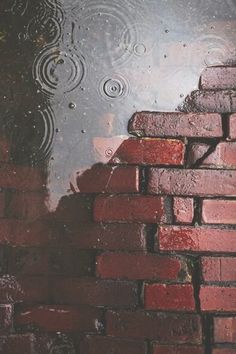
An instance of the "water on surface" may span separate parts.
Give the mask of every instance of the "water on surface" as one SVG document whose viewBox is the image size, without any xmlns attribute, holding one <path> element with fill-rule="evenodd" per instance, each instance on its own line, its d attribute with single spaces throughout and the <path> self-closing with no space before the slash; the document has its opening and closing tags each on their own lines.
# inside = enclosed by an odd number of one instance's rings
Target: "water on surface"
<svg viewBox="0 0 236 354">
<path fill-rule="evenodd" d="M 50 209 L 55 208 L 60 197 L 77 190 L 76 183 L 76 173 L 90 167 L 95 163 L 109 161 L 119 136 L 127 137 L 127 122 L 136 110 L 174 111 L 189 93 L 197 87 L 200 73 L 205 66 L 233 63 L 235 58 L 236 8 L 236 0 L 118 0 L 0 0 L 0 41 L 1 63 L 0 72 L 2 84 L 0 90 L 0 108 L 2 133 L 8 136 L 12 143 L 12 159 L 18 163 L 46 166 L 48 173 L 47 185 L 50 197 Z"/>
</svg>

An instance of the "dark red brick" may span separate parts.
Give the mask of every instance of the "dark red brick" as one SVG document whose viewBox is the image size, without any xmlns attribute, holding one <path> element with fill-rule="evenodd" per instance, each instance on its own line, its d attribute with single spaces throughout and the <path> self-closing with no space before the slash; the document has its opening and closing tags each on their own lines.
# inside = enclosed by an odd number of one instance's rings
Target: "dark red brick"
<svg viewBox="0 0 236 354">
<path fill-rule="evenodd" d="M 210 89 L 210 90 L 217 89 L 235 89 L 236 87 L 236 67 L 226 67 L 221 66 L 217 67 L 209 67 L 204 70 L 201 76 L 200 84 L 201 88 L 205 90 Z"/>
<path fill-rule="evenodd" d="M 48 266 L 48 255 L 45 249 L 41 248 L 19 247 L 11 247 L 9 257 L 9 262 L 8 269 L 11 274 L 16 274 L 37 275 L 44 274 L 49 271 Z"/>
<path fill-rule="evenodd" d="M 188 284 L 175 285 L 159 284 L 146 284 L 144 290 L 145 304 L 145 308 L 148 310 L 181 311 L 195 311 L 195 305 L 193 289 L 192 285 Z"/>
<path fill-rule="evenodd" d="M 175 197 L 173 201 L 173 209 L 175 220 L 175 222 L 180 223 L 187 224 L 191 224 L 193 220 L 194 216 L 194 202 L 193 198 L 189 198 Z"/>
<path fill-rule="evenodd" d="M 206 252 L 236 252 L 236 230 L 232 230 L 200 227 L 162 226 L 164 227 L 160 227 L 158 234 L 159 238 L 159 244 L 160 250 L 179 251 Z"/>
<path fill-rule="evenodd" d="M 43 306 L 35 306 L 27 307 L 25 306 L 18 309 L 15 314 L 15 319 L 14 324 L 19 328 L 26 328 L 28 326 L 40 329 L 41 331 L 52 332 L 99 332 L 103 326 L 101 322 L 101 310 L 94 308 L 79 307 L 65 306 L 58 306 L 54 305 L 54 306 L 45 305 Z"/>
<path fill-rule="evenodd" d="M 184 161 L 185 147 L 184 143 L 181 140 L 150 138 L 142 139 L 129 139 L 124 141 L 119 147 L 114 155 L 109 162 L 112 163 L 134 164 L 145 165 L 183 165 Z"/>
<path fill-rule="evenodd" d="M 44 172 L 37 168 L 30 167 L 17 165 L 7 164 L 2 164 L 0 168 L 0 188 L 11 188 L 22 191 L 29 191 L 40 190 L 45 189 L 46 178 Z"/>
<path fill-rule="evenodd" d="M 236 288 L 225 287 L 207 286 L 202 286 L 200 292 L 201 311 L 214 311 L 223 312 L 236 312 Z"/>
<path fill-rule="evenodd" d="M 3 162 L 8 162 L 10 158 L 10 145 L 8 140 L 4 137 L 0 137 L 0 161 Z"/>
<path fill-rule="evenodd" d="M 203 200 L 202 211 L 202 222 L 206 224 L 236 224 L 236 200 L 222 200 L 211 199 L 207 200 Z"/>
<path fill-rule="evenodd" d="M 139 171 L 138 167 L 132 166 L 123 167 L 113 166 L 113 167 L 102 165 L 96 165 L 89 169 L 78 173 L 77 182 L 77 186 L 79 191 L 83 193 L 120 193 L 139 192 Z"/>
<path fill-rule="evenodd" d="M 26 276 L 22 277 L 22 276 L 17 278 L 18 283 L 22 292 L 22 294 L 20 300 L 24 302 L 25 303 L 47 303 L 49 300 L 49 286 L 47 277 L 43 276 L 39 277 L 35 276 Z"/>
<path fill-rule="evenodd" d="M 53 233 L 48 224 L 41 221 L 27 221 L 11 219 L 2 219 L 0 222 L 1 233 L 0 238 L 0 244 L 4 245 L 21 246 L 40 246 L 47 245 L 51 240 L 53 236 Z"/>
<path fill-rule="evenodd" d="M 52 282 L 52 295 L 55 303 L 62 304 L 77 304 L 82 305 L 103 306 L 123 308 L 129 308 L 136 307 L 138 303 L 138 291 L 136 282 L 105 280 L 75 278 L 55 278 Z"/>
<path fill-rule="evenodd" d="M 208 91 L 194 91 L 187 97 L 183 106 L 182 110 L 189 112 L 203 112 L 224 113 L 230 113 L 236 111 L 236 95 L 235 91 L 231 90 L 224 90 L 216 91 L 210 90 Z"/>
<path fill-rule="evenodd" d="M 148 279 L 152 280 L 156 279 L 163 280 L 168 280 L 189 279 L 190 275 L 188 273 L 187 266 L 183 259 L 175 257 L 154 255 L 152 254 L 144 254 L 110 253 L 104 253 L 97 258 L 97 274 L 103 278 L 124 279 L 130 279 L 137 280 Z"/>
<path fill-rule="evenodd" d="M 232 114 L 229 118 L 229 139 L 236 139 L 236 114 Z"/>
<path fill-rule="evenodd" d="M 153 354 L 195 354 L 203 354 L 205 353 L 204 348 L 196 346 L 171 346 L 155 344 L 153 346 Z"/>
<path fill-rule="evenodd" d="M 236 354 L 236 348 L 232 348 L 226 347 L 224 348 L 214 348 L 212 352 L 212 354 Z"/>
<path fill-rule="evenodd" d="M 94 218 L 96 221 L 113 222 L 136 222 L 147 223 L 166 222 L 165 201 L 164 197 L 159 197 L 139 195 L 111 195 L 109 196 L 98 196 L 95 201 L 94 206 Z"/>
<path fill-rule="evenodd" d="M 4 192 L 0 192 L 0 218 L 3 218 L 5 216 L 6 200 L 6 196 Z"/>
<path fill-rule="evenodd" d="M 183 315 L 163 314 L 152 312 L 146 312 L 142 311 L 132 312 L 121 311 L 117 312 L 112 311 L 108 311 L 106 318 L 107 328 L 107 334 L 112 336 L 136 338 L 141 339 L 146 338 L 159 340 L 157 342 L 172 344 L 190 343 L 197 344 L 201 343 L 202 339 L 201 321 L 199 315 L 181 314 Z"/>
<path fill-rule="evenodd" d="M 236 317 L 215 317 L 214 320 L 214 342 L 217 343 L 236 343 Z"/>
<path fill-rule="evenodd" d="M 223 133 L 222 128 L 221 116 L 219 114 L 191 113 L 179 113 L 181 112 L 173 113 L 145 112 L 135 113 L 129 123 L 129 133 L 139 136 L 162 137 L 202 137 L 206 138 L 215 137 L 222 137 Z"/>
<path fill-rule="evenodd" d="M 42 193 L 30 192 L 20 193 L 22 192 L 12 193 L 11 199 L 8 206 L 9 214 L 10 217 L 16 218 L 37 219 L 47 214 L 48 210 L 45 203 L 46 195 Z"/>
<path fill-rule="evenodd" d="M 201 261 L 203 280 L 207 282 L 207 281 L 228 282 L 236 282 L 236 258 L 230 257 L 203 257 Z"/>
<path fill-rule="evenodd" d="M 146 249 L 146 234 L 144 225 L 136 224 L 101 224 L 92 223 L 88 224 L 82 224 L 75 228 L 72 232 L 68 234 L 68 242 L 69 242 L 78 247 L 84 249 L 91 249 L 114 250 L 124 250 L 141 251 Z"/>
<path fill-rule="evenodd" d="M 145 341 L 135 340 L 136 341 L 117 338 L 98 336 L 93 336 L 89 335 L 82 341 L 81 346 L 81 353 L 86 354 L 108 354 L 112 353 L 117 354 L 126 354 L 124 353 L 133 354 L 147 354 L 147 347 Z"/>
<path fill-rule="evenodd" d="M 152 194 L 164 194 L 188 196 L 236 196 L 236 191 L 235 187 L 236 181 L 236 171 L 205 170 L 175 169 L 166 169 L 150 168 L 149 174 L 148 191 Z"/>
<path fill-rule="evenodd" d="M 12 325 L 13 310 L 13 306 L 10 304 L 6 304 L 4 305 L 0 305 L 0 333 L 2 334 L 9 331 L 11 329 Z"/>
<path fill-rule="evenodd" d="M 5 336 L 1 336 L 0 339 L 0 353 L 5 354 L 19 354 L 23 353 L 26 354 L 30 354 L 34 353 L 35 349 L 35 338 L 33 334 L 10 334 L 12 335 Z"/>
</svg>

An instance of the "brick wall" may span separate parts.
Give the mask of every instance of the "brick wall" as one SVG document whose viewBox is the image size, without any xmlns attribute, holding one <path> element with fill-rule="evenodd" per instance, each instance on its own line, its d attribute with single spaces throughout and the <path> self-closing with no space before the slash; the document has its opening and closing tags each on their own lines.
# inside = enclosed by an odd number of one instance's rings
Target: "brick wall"
<svg viewBox="0 0 236 354">
<path fill-rule="evenodd" d="M 129 123 L 129 133 L 135 137 L 123 141 L 117 150 L 110 153 L 107 165 L 99 164 L 79 175 L 77 182 L 80 193 L 62 197 L 55 213 L 49 215 L 44 202 L 46 195 L 46 176 L 42 169 L 15 165 L 10 160 L 10 147 L 2 136 L 0 147 L 0 228 L 0 353 L 5 354 L 76 354 L 236 354 L 236 117 L 233 113 L 236 109 L 236 67 L 207 68 L 202 74 L 199 90 L 187 97 L 179 112 L 173 113 L 142 112 L 134 114 Z"/>
</svg>

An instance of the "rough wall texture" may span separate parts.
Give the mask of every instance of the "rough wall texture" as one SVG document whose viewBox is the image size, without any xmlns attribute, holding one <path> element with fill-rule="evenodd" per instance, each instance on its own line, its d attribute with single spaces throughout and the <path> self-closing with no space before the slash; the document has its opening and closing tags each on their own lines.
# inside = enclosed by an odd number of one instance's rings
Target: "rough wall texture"
<svg viewBox="0 0 236 354">
<path fill-rule="evenodd" d="M 2 136 L 0 150 L 1 161 L 0 178 L 0 244 L 0 354 L 76 354 L 236 354 L 236 127 L 236 117 L 233 113 L 236 109 L 236 68 L 210 68 L 204 71 L 200 83 L 200 89 L 189 96 L 181 109 L 189 112 L 163 113 L 142 112 L 134 114 L 129 124 L 129 132 L 136 137 L 125 140 L 113 155 L 108 165 L 96 165 L 78 177 L 78 186 L 81 192 L 69 197 L 63 197 L 55 213 L 49 216 L 44 205 L 46 176 L 39 169 L 12 165 L 9 159 L 9 146 Z"/>
</svg>

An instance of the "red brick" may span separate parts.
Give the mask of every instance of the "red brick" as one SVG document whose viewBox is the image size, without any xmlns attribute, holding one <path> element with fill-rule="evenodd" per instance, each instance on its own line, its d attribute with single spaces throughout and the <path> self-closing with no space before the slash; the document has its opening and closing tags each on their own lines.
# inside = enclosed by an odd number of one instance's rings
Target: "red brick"
<svg viewBox="0 0 236 354">
<path fill-rule="evenodd" d="M 110 253 L 104 253 L 97 258 L 97 274 L 103 278 L 124 279 L 130 279 L 137 280 L 148 279 L 152 280 L 156 279 L 163 280 L 168 280 L 189 279 L 190 277 L 187 270 L 187 266 L 185 262 L 179 258 L 175 257 L 154 255 L 152 254 L 144 254 Z"/>
<path fill-rule="evenodd" d="M 0 305 L 0 332 L 1 334 L 10 330 L 12 326 L 13 307 L 11 304 L 10 304 L 6 304 L 4 305 Z"/>
<path fill-rule="evenodd" d="M 3 162 L 8 162 L 10 158 L 10 145 L 8 140 L 4 137 L 0 137 L 0 161 Z"/>
<path fill-rule="evenodd" d="M 236 139 L 236 114 L 232 114 L 229 118 L 229 139 Z"/>
<path fill-rule="evenodd" d="M 2 219 L 0 222 L 0 227 L 1 231 L 0 238 L 0 244 L 2 245 L 23 246 L 40 246 L 47 245 L 51 240 L 53 236 L 53 232 L 50 228 L 48 224 L 41 221 L 24 221 L 12 219 Z"/>
<path fill-rule="evenodd" d="M 33 334 L 10 334 L 12 335 L 5 336 L 1 336 L 0 339 L 0 353 L 5 354 L 20 354 L 22 353 L 27 354 L 31 354 L 35 352 L 35 338 Z"/>
<path fill-rule="evenodd" d="M 159 197 L 139 195 L 111 195 L 109 196 L 98 196 L 95 201 L 94 206 L 94 218 L 96 221 L 113 222 L 134 222 L 149 223 L 166 222 L 165 201 L 164 197 Z"/>
<path fill-rule="evenodd" d="M 226 347 L 224 348 L 217 348 L 213 349 L 212 354 L 236 354 L 236 348 L 232 348 Z"/>
<path fill-rule="evenodd" d="M 205 90 L 210 89 L 210 90 L 217 89 L 235 89 L 236 87 L 236 67 L 225 67 L 221 66 L 223 67 L 209 67 L 204 70 L 201 76 L 201 80 L 200 82 L 201 88 Z"/>
<path fill-rule="evenodd" d="M 210 199 L 208 200 L 203 200 L 202 211 L 202 222 L 206 224 L 236 224 L 236 200 L 215 200 Z"/>
<path fill-rule="evenodd" d="M 179 251 L 206 252 L 236 252 L 236 230 L 218 229 L 214 228 L 194 227 L 169 226 L 160 227 L 158 235 L 159 237 L 159 242 L 160 250 Z"/>
<path fill-rule="evenodd" d="M 103 306 L 125 308 L 129 308 L 136 307 L 138 303 L 138 292 L 137 285 L 135 282 L 103 280 L 76 278 L 55 278 L 52 282 L 52 295 L 55 303 L 62 304 L 77 304 L 82 305 Z"/>
<path fill-rule="evenodd" d="M 17 247 L 13 247 L 10 249 L 8 269 L 11 274 L 16 274 L 37 275 L 44 274 L 49 271 L 48 262 L 48 255 L 45 249 L 43 248 L 18 247 Z"/>
<path fill-rule="evenodd" d="M 94 308 L 79 307 L 65 306 L 52 306 L 46 305 L 44 306 L 38 306 L 26 307 L 18 308 L 15 315 L 15 325 L 20 328 L 28 326 L 33 326 L 43 331 L 50 332 L 95 332 L 99 332 L 99 328 L 101 329 L 102 326 L 101 321 L 101 310 Z"/>
<path fill-rule="evenodd" d="M 126 250 L 141 251 L 146 249 L 146 234 L 144 225 L 136 224 L 99 224 L 91 223 L 89 224 L 84 224 L 80 225 L 71 232 L 73 233 L 69 233 L 67 238 L 70 243 L 79 247 L 83 249 L 91 249 L 114 250 Z"/>
<path fill-rule="evenodd" d="M 235 91 L 231 90 L 224 90 L 216 91 L 211 90 L 207 91 L 193 91 L 186 99 L 184 104 L 182 108 L 184 111 L 191 112 L 205 112 L 226 113 L 236 112 L 236 95 Z"/>
<path fill-rule="evenodd" d="M 192 285 L 188 284 L 175 285 L 159 284 L 146 284 L 144 290 L 145 304 L 145 308 L 149 310 L 180 311 L 195 311 L 195 305 L 193 289 Z"/>
<path fill-rule="evenodd" d="M 15 218 L 19 218 L 36 219 L 41 217 L 47 214 L 48 210 L 45 203 L 46 195 L 42 193 L 31 192 L 23 193 L 17 192 L 19 193 L 16 193 L 12 194 L 11 199 L 8 206 L 9 214 L 9 216 Z"/>
<path fill-rule="evenodd" d="M 215 343 L 236 343 L 236 317 L 215 317 L 214 320 L 214 339 Z"/>
<path fill-rule="evenodd" d="M 29 191 L 40 190 L 45 189 L 46 178 L 44 172 L 37 168 L 30 167 L 26 166 L 15 165 L 9 164 L 2 164 L 0 170 L 0 188 L 12 188 L 18 190 L 25 191 Z"/>
<path fill-rule="evenodd" d="M 107 330 L 107 334 L 112 336 L 136 338 L 141 339 L 146 338 L 159 340 L 158 342 L 171 344 L 178 343 L 191 343 L 196 344 L 201 343 L 202 338 L 200 317 L 196 315 L 185 314 L 179 315 L 140 311 L 134 312 L 118 311 L 120 312 L 108 311 L 106 318 Z"/>
<path fill-rule="evenodd" d="M 153 347 L 153 354 L 195 354 L 203 354 L 205 353 L 204 348 L 196 346 L 168 346 L 164 345 L 154 344 Z"/>
<path fill-rule="evenodd" d="M 17 279 L 20 289 L 22 293 L 20 300 L 24 302 L 25 303 L 44 303 L 49 301 L 49 286 L 47 277 L 43 276 L 42 277 L 32 276 L 25 276 L 23 277 L 18 277 Z"/>
<path fill-rule="evenodd" d="M 213 281 L 228 282 L 232 281 L 232 282 L 236 281 L 236 258 L 230 257 L 203 257 L 201 261 L 203 280 L 206 281 Z"/>
<path fill-rule="evenodd" d="M 152 194 L 167 194 L 171 195 L 194 196 L 236 196 L 236 190 L 235 186 L 236 182 L 236 171 L 205 170 L 167 169 L 150 168 L 149 174 L 148 191 Z"/>
<path fill-rule="evenodd" d="M 200 292 L 201 310 L 204 311 L 208 311 L 229 312 L 235 312 L 236 310 L 236 288 L 225 287 L 207 286 L 202 286 Z"/>
<path fill-rule="evenodd" d="M 180 223 L 188 224 L 192 223 L 194 216 L 194 202 L 193 198 L 189 198 L 175 197 L 173 201 L 173 208 L 175 220 L 175 222 Z"/>
<path fill-rule="evenodd" d="M 184 143 L 180 140 L 151 138 L 138 139 L 134 139 L 130 138 L 132 139 L 125 140 L 119 147 L 109 162 L 112 163 L 137 164 L 142 165 L 183 165 L 184 161 L 185 147 Z"/>
<path fill-rule="evenodd" d="M 236 167 L 236 143 L 234 142 L 220 142 L 216 147 L 214 151 L 207 157 L 202 161 L 201 166 L 202 167 L 221 169 L 235 169 Z"/>
<path fill-rule="evenodd" d="M 123 167 L 113 166 L 114 167 L 100 165 L 96 165 L 92 167 L 93 168 L 78 173 L 77 182 L 77 186 L 79 191 L 83 193 L 120 193 L 139 192 L 139 171 L 138 167 L 132 166 Z"/>
<path fill-rule="evenodd" d="M 203 137 L 207 138 L 214 137 L 222 137 L 223 133 L 222 128 L 221 116 L 219 114 L 191 113 L 179 113 L 181 112 L 173 113 L 145 112 L 135 113 L 129 123 L 129 133 L 139 136 L 162 137 Z"/>
<path fill-rule="evenodd" d="M 134 340 L 136 341 L 123 339 L 108 337 L 98 336 L 94 336 L 88 335 L 81 343 L 81 353 L 86 354 L 108 354 L 112 353 L 117 354 L 126 354 L 124 353 L 133 354 L 147 354 L 147 347 L 145 341 Z"/>
</svg>

